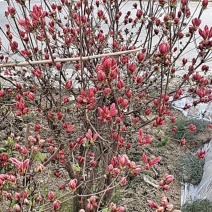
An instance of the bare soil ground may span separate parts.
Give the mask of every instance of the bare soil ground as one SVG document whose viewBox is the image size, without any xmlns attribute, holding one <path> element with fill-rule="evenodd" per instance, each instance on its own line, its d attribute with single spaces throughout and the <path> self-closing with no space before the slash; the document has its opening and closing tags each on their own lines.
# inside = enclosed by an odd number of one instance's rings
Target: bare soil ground
<svg viewBox="0 0 212 212">
<path fill-rule="evenodd" d="M 147 204 L 147 199 L 150 199 L 159 204 L 160 204 L 160 199 L 164 196 L 168 197 L 170 203 L 174 205 L 174 208 L 180 210 L 182 182 L 179 182 L 176 178 L 176 174 L 175 170 L 177 165 L 178 159 L 183 155 L 192 151 L 192 152 L 203 146 L 205 143 L 209 142 L 212 137 L 211 132 L 207 127 L 205 130 L 192 136 L 190 140 L 188 138 L 186 146 L 181 147 L 178 140 L 170 137 L 174 137 L 174 133 L 169 130 L 163 130 L 155 135 L 157 135 L 151 145 L 145 149 L 150 157 L 154 157 L 161 156 L 162 158 L 161 162 L 157 165 L 154 166 L 154 169 L 148 170 L 143 169 L 143 170 L 139 176 L 130 180 L 128 186 L 121 193 L 121 198 L 118 199 L 118 203 L 125 206 L 127 212 L 149 212 L 154 210 L 150 208 Z M 163 177 L 165 173 L 171 174 L 175 176 L 175 180 L 171 185 L 169 191 L 164 191 L 156 186 Z M 130 153 L 137 161 L 141 161 L 141 149 L 135 149 Z M 176 117 L 182 116 L 181 112 L 175 111 L 173 112 L 176 113 Z"/>
</svg>

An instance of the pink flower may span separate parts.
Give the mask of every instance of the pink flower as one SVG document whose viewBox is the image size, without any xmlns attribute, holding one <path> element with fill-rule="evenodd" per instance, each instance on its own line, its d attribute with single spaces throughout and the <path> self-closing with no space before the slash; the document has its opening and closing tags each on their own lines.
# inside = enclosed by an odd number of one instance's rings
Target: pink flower
<svg viewBox="0 0 212 212">
<path fill-rule="evenodd" d="M 133 73 L 136 69 L 136 63 L 134 62 L 128 64 L 128 70 L 131 72 L 129 73 Z M 138 57 L 138 56 L 137 55 L 137 57 Z"/>
<path fill-rule="evenodd" d="M 174 178 L 174 176 L 172 175 L 165 174 L 164 179 L 164 180 L 167 184 L 171 184 L 169 183 L 173 182 Z"/>
<path fill-rule="evenodd" d="M 15 204 L 13 208 L 14 210 L 14 212 L 20 212 L 21 211 L 21 207 L 17 204 Z"/>
<path fill-rule="evenodd" d="M 127 184 L 127 180 L 126 177 L 122 177 L 120 181 L 120 185 L 123 186 L 125 186 Z"/>
<path fill-rule="evenodd" d="M 46 16 L 47 14 L 47 12 L 42 10 L 42 7 L 40 6 L 34 5 L 33 7 L 33 11 L 31 11 L 30 16 L 31 16 L 33 20 L 38 21 L 42 18 Z"/>
<path fill-rule="evenodd" d="M 33 23 L 29 20 L 30 19 L 26 17 L 26 19 L 20 19 L 18 20 L 18 24 L 24 28 L 28 33 L 29 31 L 30 33 L 31 29 L 33 29 Z"/>
<path fill-rule="evenodd" d="M 33 75 L 39 78 L 41 77 L 41 70 L 40 69 L 36 69 L 31 71 Z"/>
<path fill-rule="evenodd" d="M 162 157 L 157 157 L 149 161 L 149 163 L 150 167 L 160 162 L 161 158 Z"/>
<path fill-rule="evenodd" d="M 99 120 L 104 122 L 109 121 L 113 120 L 112 119 L 112 117 L 116 116 L 118 113 L 118 111 L 115 106 L 115 103 L 112 103 L 110 106 L 109 110 L 108 107 L 104 106 L 103 108 L 98 107 L 98 111 L 100 116 L 98 118 Z"/>
<path fill-rule="evenodd" d="M 8 8 L 8 13 L 12 16 L 10 17 L 14 17 L 14 16 L 16 13 L 16 11 L 14 7 L 10 6 Z"/>
<path fill-rule="evenodd" d="M 47 195 L 47 198 L 51 201 L 53 201 L 55 199 L 55 195 L 54 192 L 50 191 L 49 191 Z"/>
<path fill-rule="evenodd" d="M 91 130 L 89 128 L 86 134 L 86 138 L 92 143 L 98 138 L 98 134 L 95 134 L 93 135 Z"/>
<path fill-rule="evenodd" d="M 147 200 L 148 205 L 152 208 L 157 209 L 158 209 L 159 206 L 154 202 L 151 200 Z"/>
<path fill-rule="evenodd" d="M 166 197 L 162 197 L 161 200 L 160 204 L 161 202 L 161 206 L 162 206 L 166 207 L 168 203 L 168 198 Z"/>
<path fill-rule="evenodd" d="M 68 185 L 71 190 L 74 191 L 76 190 L 77 184 L 78 183 L 77 179 L 73 179 L 69 181 Z"/>
<path fill-rule="evenodd" d="M 117 68 L 117 64 L 115 59 L 113 58 L 111 58 L 107 56 L 103 58 L 101 62 L 101 67 L 103 71 L 107 71 L 112 70 Z"/>
<path fill-rule="evenodd" d="M 148 159 L 145 153 L 142 154 L 142 159 L 145 165 L 145 168 L 148 170 L 149 169 L 154 165 L 160 162 L 161 158 L 162 157 L 157 157 L 149 161 L 148 160 Z"/>
<path fill-rule="evenodd" d="M 45 167 L 44 168 L 43 164 L 39 163 L 38 165 L 37 163 L 36 170 L 36 171 L 42 173 L 43 172 Z"/>
<path fill-rule="evenodd" d="M 61 206 L 61 201 L 57 200 L 56 199 L 53 203 L 53 207 L 55 211 L 59 210 Z"/>
<path fill-rule="evenodd" d="M 162 43 L 159 45 L 159 49 L 160 53 L 164 55 L 168 53 L 170 49 L 170 47 L 168 43 Z"/>
<path fill-rule="evenodd" d="M 27 159 L 22 162 L 21 162 L 15 158 L 10 158 L 10 161 L 14 164 L 15 164 L 17 169 L 18 169 L 20 175 L 22 176 L 25 172 L 26 170 L 29 166 L 29 161 L 30 163 L 29 159 Z"/>
</svg>

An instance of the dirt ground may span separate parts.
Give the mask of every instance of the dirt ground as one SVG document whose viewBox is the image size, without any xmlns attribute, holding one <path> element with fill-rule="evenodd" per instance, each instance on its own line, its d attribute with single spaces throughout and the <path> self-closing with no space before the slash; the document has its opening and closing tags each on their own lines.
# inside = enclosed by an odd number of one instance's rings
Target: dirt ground
<svg viewBox="0 0 212 212">
<path fill-rule="evenodd" d="M 201 132 L 197 133 L 188 140 L 186 146 L 180 146 L 179 141 L 173 138 L 175 134 L 169 130 L 163 130 L 157 134 L 153 142 L 149 147 L 145 147 L 145 151 L 153 158 L 158 156 L 162 156 L 162 160 L 158 164 L 154 166 L 154 169 L 148 170 L 143 169 L 143 170 L 139 176 L 134 178 L 131 178 L 128 185 L 125 189 L 121 191 L 121 198 L 118 199 L 118 203 L 126 208 L 126 212 L 149 212 L 154 210 L 150 208 L 147 204 L 147 199 L 151 199 L 158 204 L 160 204 L 160 199 L 164 196 L 168 197 L 169 202 L 174 205 L 174 209 L 180 210 L 181 195 L 181 191 L 183 183 L 178 181 L 176 178 L 176 173 L 175 171 L 177 164 L 178 159 L 183 155 L 192 151 L 192 152 L 196 150 L 206 143 L 211 139 L 211 131 L 207 128 L 203 128 Z M 176 180 L 170 185 L 170 189 L 168 191 L 164 191 L 160 188 L 156 188 L 159 182 L 163 177 L 165 173 L 174 175 Z M 133 150 L 130 154 L 136 161 L 141 161 L 141 151 L 143 150 L 138 148 Z M 175 111 L 177 117 L 183 115 L 176 111 Z"/>
</svg>

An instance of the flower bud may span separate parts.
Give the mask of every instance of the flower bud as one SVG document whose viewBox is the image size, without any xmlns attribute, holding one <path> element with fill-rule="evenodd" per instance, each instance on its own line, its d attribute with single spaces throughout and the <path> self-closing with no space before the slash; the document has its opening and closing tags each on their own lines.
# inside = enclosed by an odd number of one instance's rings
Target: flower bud
<svg viewBox="0 0 212 212">
<path fill-rule="evenodd" d="M 159 45 L 159 49 L 160 53 L 164 55 L 168 53 L 170 49 L 170 47 L 168 43 L 162 43 Z"/>
<path fill-rule="evenodd" d="M 53 201 L 55 199 L 55 195 L 54 192 L 50 191 L 49 193 L 48 191 L 47 198 L 51 201 Z"/>
<path fill-rule="evenodd" d="M 55 211 L 59 210 L 61 205 L 61 202 L 59 200 L 55 200 L 53 203 L 53 207 Z"/>
<path fill-rule="evenodd" d="M 70 180 L 70 182 L 68 184 L 69 188 L 73 191 L 75 191 L 77 186 L 78 181 L 76 180 L 78 179 L 74 179 Z"/>
</svg>

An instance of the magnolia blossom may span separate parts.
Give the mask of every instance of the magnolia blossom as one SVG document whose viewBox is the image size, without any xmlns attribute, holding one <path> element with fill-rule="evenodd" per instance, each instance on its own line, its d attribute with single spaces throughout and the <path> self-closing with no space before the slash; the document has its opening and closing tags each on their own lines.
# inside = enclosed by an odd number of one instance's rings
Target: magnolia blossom
<svg viewBox="0 0 212 212">
<path fill-rule="evenodd" d="M 18 169 L 20 175 L 22 176 L 25 172 L 26 170 L 29 166 L 30 161 L 31 160 L 27 159 L 22 162 L 21 162 L 15 158 L 10 158 L 10 160 L 15 166 L 16 164 L 16 168 Z"/>
<path fill-rule="evenodd" d="M 168 43 L 161 43 L 159 46 L 159 50 L 162 55 L 163 53 L 163 55 L 168 53 L 170 49 L 170 47 Z"/>
</svg>

